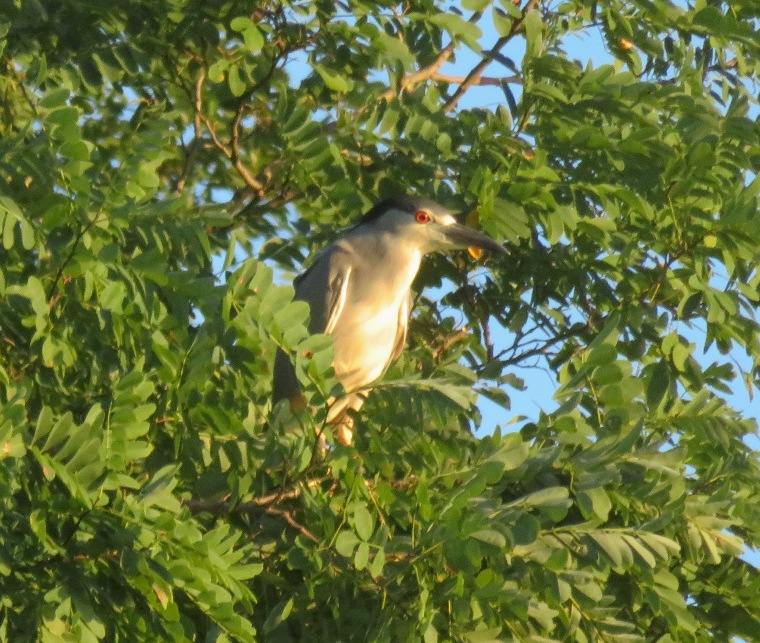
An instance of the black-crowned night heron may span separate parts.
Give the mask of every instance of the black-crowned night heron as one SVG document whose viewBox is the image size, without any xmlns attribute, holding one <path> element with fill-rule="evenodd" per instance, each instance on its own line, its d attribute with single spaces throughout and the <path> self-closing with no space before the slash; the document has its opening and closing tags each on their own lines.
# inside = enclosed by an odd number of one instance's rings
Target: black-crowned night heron
<svg viewBox="0 0 760 643">
<path fill-rule="evenodd" d="M 378 203 L 341 237 L 321 251 L 312 265 L 295 280 L 295 299 L 307 302 L 311 310 L 309 333 L 325 333 L 333 338 L 335 376 L 346 392 L 346 396 L 331 402 L 327 418 L 337 439 L 344 444 L 351 444 L 353 421 L 348 411 L 360 409 L 366 394 L 362 389 L 380 377 L 403 350 L 411 308 L 411 285 L 419 269 L 422 257 L 431 252 L 453 249 L 473 248 L 502 253 L 507 251 L 487 235 L 457 223 L 453 215 L 436 202 L 419 197 L 397 196 Z M 303 400 L 293 366 L 285 353 L 278 350 L 274 366 L 273 403 L 289 398 L 292 408 L 303 408 Z"/>
</svg>

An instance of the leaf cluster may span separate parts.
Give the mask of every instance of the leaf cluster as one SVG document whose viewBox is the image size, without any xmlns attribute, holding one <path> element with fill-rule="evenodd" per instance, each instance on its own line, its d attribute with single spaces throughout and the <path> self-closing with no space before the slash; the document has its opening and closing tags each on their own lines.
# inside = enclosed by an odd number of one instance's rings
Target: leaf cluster
<svg viewBox="0 0 760 643">
<path fill-rule="evenodd" d="M 90 3 L 13 1 L 0 8 L 0 451 L 0 641 L 57 640 L 655 641 L 754 640 L 760 620 L 759 571 L 743 554 L 760 546 L 760 492 L 755 419 L 732 408 L 729 395 L 744 386 L 753 395 L 760 384 L 760 254 L 757 6 L 750 2 L 561 2 L 466 0 L 452 6 L 427 0 L 403 3 L 243 2 L 236 0 Z M 419 273 L 408 349 L 372 392 L 358 419 L 355 447 L 336 446 L 324 421 L 328 399 L 337 392 L 329 337 L 307 335 L 308 309 L 282 280 L 377 198 L 401 191 L 434 197 L 509 246 L 510 255 L 478 268 L 463 256 L 430 258 Z M 544 409 L 505 428 L 487 426 L 475 404 L 479 394 L 508 408 L 527 368 L 546 369 L 554 388 L 531 392 Z M 294 415 L 270 405 L 272 363 L 277 348 L 290 353 L 312 411 Z M 594 64 L 572 60 L 572 42 L 598 36 L 609 58 Z"/>
</svg>

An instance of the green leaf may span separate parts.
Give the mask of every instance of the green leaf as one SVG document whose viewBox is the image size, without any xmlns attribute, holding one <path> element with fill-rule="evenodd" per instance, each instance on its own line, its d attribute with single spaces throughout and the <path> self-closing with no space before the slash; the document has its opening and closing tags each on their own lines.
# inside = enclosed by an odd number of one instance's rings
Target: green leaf
<svg viewBox="0 0 760 643">
<path fill-rule="evenodd" d="M 122 282 L 109 281 L 99 295 L 99 300 L 102 307 L 107 310 L 117 313 L 123 313 L 122 307 L 127 294 L 125 286 Z"/>
<path fill-rule="evenodd" d="M 317 72 L 322 79 L 328 89 L 340 93 L 347 93 L 350 89 L 350 85 L 348 80 L 337 73 L 318 64 L 312 64 L 313 69 Z"/>
<path fill-rule="evenodd" d="M 623 538 L 630 547 L 644 562 L 648 566 L 652 568 L 656 568 L 657 562 L 655 556 L 637 539 L 635 537 L 624 535 Z"/>
<path fill-rule="evenodd" d="M 518 545 L 529 545 L 535 542 L 538 537 L 540 526 L 539 520 L 534 516 L 530 514 L 523 514 L 511 529 L 515 544 Z"/>
<path fill-rule="evenodd" d="M 358 546 L 354 555 L 354 565 L 356 569 L 364 569 L 368 566 L 369 560 L 369 545 L 365 542 L 360 542 Z"/>
<path fill-rule="evenodd" d="M 540 12 L 536 9 L 532 9 L 525 15 L 524 24 L 526 43 L 526 56 L 533 58 L 539 56 L 543 48 L 543 25 Z"/>
<path fill-rule="evenodd" d="M 35 433 L 35 437 L 39 440 L 46 438 L 45 442 L 41 448 L 41 452 L 48 452 L 60 445 L 66 438 L 70 432 L 73 425 L 73 418 L 72 413 L 68 412 L 61 416 L 53 426 L 50 421 L 52 412 L 45 414 L 42 427 L 38 424 L 40 429 L 39 434 Z M 43 412 L 39 415 L 42 419 Z"/>
<path fill-rule="evenodd" d="M 68 159 L 78 161 L 89 161 L 90 156 L 89 149 L 83 141 L 70 141 L 63 144 L 60 149 L 61 154 Z"/>
<path fill-rule="evenodd" d="M 242 77 L 239 65 L 233 64 L 229 66 L 227 71 L 228 85 L 233 96 L 240 97 L 246 92 L 246 85 Z"/>
<path fill-rule="evenodd" d="M 372 35 L 371 39 L 373 47 L 379 51 L 383 57 L 393 63 L 398 63 L 402 65 L 409 65 L 415 62 L 415 57 L 411 52 L 406 42 L 390 35 L 381 30 L 376 30 Z"/>
<path fill-rule="evenodd" d="M 656 407 L 665 396 L 670 389 L 671 385 L 670 373 L 667 362 L 662 360 L 657 362 L 651 371 L 646 390 L 647 404 L 651 407 Z"/>
<path fill-rule="evenodd" d="M 608 495 L 603 488 L 594 488 L 579 492 L 577 495 L 578 504 L 587 519 L 591 519 L 595 518 L 603 522 L 607 521 L 612 508 L 612 504 Z"/>
<path fill-rule="evenodd" d="M 462 7 L 467 10 L 475 12 L 481 11 L 487 7 L 490 3 L 489 0 L 463 0 Z"/>
<path fill-rule="evenodd" d="M 492 529 L 482 529 L 472 533 L 470 536 L 475 539 L 503 550 L 506 545 L 506 539 L 502 533 Z"/>
<path fill-rule="evenodd" d="M 335 548 L 343 557 L 352 557 L 359 540 L 353 531 L 343 530 L 339 534 L 335 542 Z"/>
<path fill-rule="evenodd" d="M 385 553 L 382 548 L 377 550 L 370 566 L 369 570 L 372 577 L 376 579 L 380 577 L 383 571 L 385 565 L 386 559 Z"/>
<path fill-rule="evenodd" d="M 499 626 L 495 628 L 486 628 L 469 631 L 464 633 L 464 639 L 470 643 L 497 643 L 503 639 L 501 638 L 502 630 Z"/>
<path fill-rule="evenodd" d="M 589 534 L 592 540 L 596 542 L 616 568 L 627 569 L 630 565 L 632 561 L 632 552 L 621 535 L 602 532 L 593 532 Z"/>
<path fill-rule="evenodd" d="M 455 13 L 437 13 L 432 15 L 426 16 L 427 21 L 443 28 L 454 38 L 460 38 L 471 50 L 479 52 L 480 48 L 478 41 L 482 34 L 481 29 L 475 24 L 463 18 Z"/>
<path fill-rule="evenodd" d="M 226 73 L 230 66 L 230 61 L 222 57 L 211 65 L 208 70 L 208 76 L 209 80 L 215 83 L 219 83 L 223 82 Z"/>
<path fill-rule="evenodd" d="M 80 112 L 76 107 L 70 106 L 64 106 L 50 112 L 45 118 L 45 122 L 49 125 L 63 129 L 70 128 L 78 123 Z M 61 136 L 60 132 L 57 132 L 57 136 Z"/>
<path fill-rule="evenodd" d="M 521 498 L 511 503 L 507 506 L 533 506 L 537 507 L 545 505 L 551 505 L 568 506 L 571 504 L 569 498 L 569 493 L 567 489 L 563 487 L 547 487 L 547 488 L 536 491 Z"/>
<path fill-rule="evenodd" d="M 500 9 L 495 7 L 492 10 L 492 18 L 493 24 L 499 36 L 504 37 L 511 33 L 515 19 Z"/>
<path fill-rule="evenodd" d="M 13 427 L 10 422 L 7 422 L 0 426 L 0 461 L 7 457 L 14 458 L 19 458 L 25 456 L 26 450 L 21 434 L 14 434 Z"/>
<path fill-rule="evenodd" d="M 230 22 L 230 28 L 238 32 L 242 33 L 255 25 L 251 19 L 247 17 L 243 16 L 239 16 L 234 18 Z"/>
<path fill-rule="evenodd" d="M 64 87 L 61 87 L 50 90 L 40 101 L 40 106 L 47 109 L 53 109 L 64 106 L 67 102 L 70 95 L 69 89 Z"/>
<path fill-rule="evenodd" d="M 373 517 L 367 509 L 362 505 L 355 505 L 353 512 L 353 523 L 359 538 L 366 541 L 370 539 L 374 530 L 374 521 Z"/>
<path fill-rule="evenodd" d="M 263 631 L 268 634 L 272 632 L 288 618 L 294 606 L 294 601 L 292 597 L 287 600 L 280 602 L 272 611 L 267 618 L 264 624 Z"/>
<path fill-rule="evenodd" d="M 244 39 L 245 44 L 249 51 L 254 52 L 260 51 L 264 44 L 264 38 L 260 30 L 254 22 L 249 17 L 235 17 L 230 23 L 230 28 L 242 34 Z"/>
</svg>

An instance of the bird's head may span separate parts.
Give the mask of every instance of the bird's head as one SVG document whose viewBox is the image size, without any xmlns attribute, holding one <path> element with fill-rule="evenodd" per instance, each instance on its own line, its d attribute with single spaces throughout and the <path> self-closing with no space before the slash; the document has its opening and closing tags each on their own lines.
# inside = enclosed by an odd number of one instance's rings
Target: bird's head
<svg viewBox="0 0 760 643">
<path fill-rule="evenodd" d="M 356 227 L 373 226 L 374 230 L 397 237 L 398 242 L 413 245 L 422 255 L 432 252 L 468 248 L 506 254 L 507 250 L 488 235 L 458 223 L 452 213 L 434 201 L 416 196 L 396 196 L 381 201 L 363 216 Z"/>
</svg>

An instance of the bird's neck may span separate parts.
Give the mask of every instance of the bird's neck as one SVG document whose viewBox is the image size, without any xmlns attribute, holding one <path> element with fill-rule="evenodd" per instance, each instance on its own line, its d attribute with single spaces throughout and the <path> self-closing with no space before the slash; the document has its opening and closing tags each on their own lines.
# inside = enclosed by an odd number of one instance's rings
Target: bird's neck
<svg viewBox="0 0 760 643">
<path fill-rule="evenodd" d="M 373 278 L 383 282 L 386 292 L 403 293 L 405 297 L 420 267 L 422 256 L 420 249 L 412 242 L 405 242 L 390 234 L 366 234 L 360 243 L 350 245 L 357 261 L 368 263 Z M 367 250 L 360 253 L 357 247 Z"/>
</svg>

